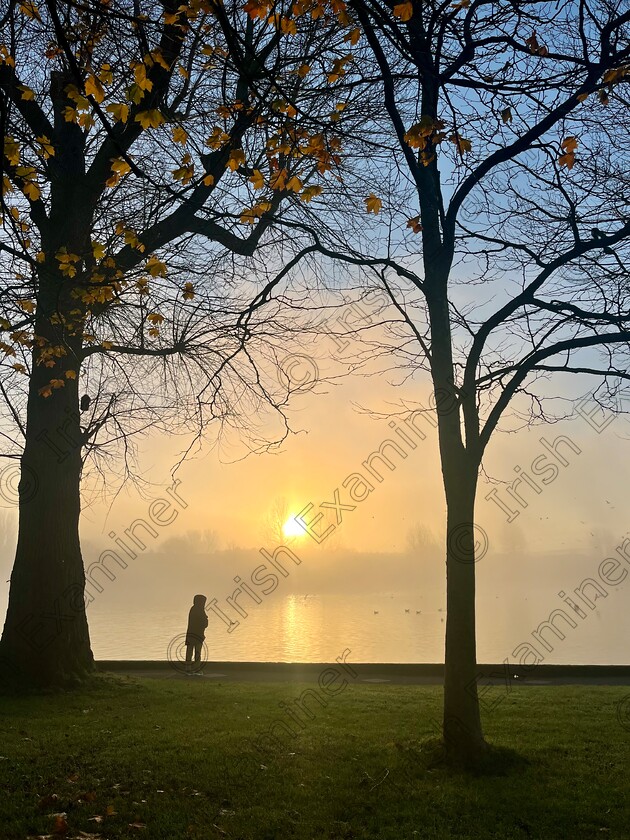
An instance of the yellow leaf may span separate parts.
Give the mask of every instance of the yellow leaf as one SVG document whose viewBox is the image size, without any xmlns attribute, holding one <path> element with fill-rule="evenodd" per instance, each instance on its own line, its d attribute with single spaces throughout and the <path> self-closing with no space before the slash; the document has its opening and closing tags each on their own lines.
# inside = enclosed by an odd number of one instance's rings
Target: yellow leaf
<svg viewBox="0 0 630 840">
<path fill-rule="evenodd" d="M 310 66 L 307 64 L 302 64 L 300 66 L 296 72 L 299 77 L 301 78 L 305 78 L 311 70 Z"/>
<path fill-rule="evenodd" d="M 103 244 L 96 242 L 92 242 L 92 249 L 93 255 L 96 260 L 100 260 L 104 258 L 106 251 L 105 247 Z"/>
<path fill-rule="evenodd" d="M 382 200 L 376 196 L 372 193 L 365 199 L 366 211 L 369 213 L 377 214 L 380 212 L 382 205 Z"/>
<path fill-rule="evenodd" d="M 298 194 L 302 188 L 302 183 L 297 176 L 292 176 L 289 180 L 286 185 L 285 189 L 292 191 Z"/>
<path fill-rule="evenodd" d="M 348 42 L 352 45 L 356 45 L 360 39 L 361 33 L 361 29 L 357 27 L 349 32 L 344 38 L 344 42 Z"/>
<path fill-rule="evenodd" d="M 242 149 L 233 149 L 230 154 L 227 165 L 233 172 L 240 166 L 245 163 L 245 155 Z"/>
<path fill-rule="evenodd" d="M 29 101 L 34 100 L 35 96 L 34 91 L 27 86 L 23 85 L 17 85 L 17 89 L 22 91 L 21 99 Z"/>
<path fill-rule="evenodd" d="M 146 67 L 144 63 L 136 63 L 134 66 L 134 74 L 135 84 L 142 92 L 147 91 L 151 91 L 153 87 L 153 82 L 146 76 Z"/>
<path fill-rule="evenodd" d="M 295 22 L 293 19 L 282 17 L 280 20 L 280 26 L 281 30 L 284 34 L 293 35 L 297 35 L 297 27 Z"/>
<path fill-rule="evenodd" d="M 166 121 L 165 119 L 158 109 L 151 109 L 149 110 L 140 112 L 135 116 L 134 121 L 140 123 L 143 130 L 150 128 L 156 128 Z"/>
<path fill-rule="evenodd" d="M 19 300 L 15 303 L 24 311 L 31 313 L 34 311 L 35 307 L 34 302 L 25 298 L 24 300 Z"/>
<path fill-rule="evenodd" d="M 158 258 L 152 255 L 147 261 L 145 268 L 151 276 L 155 277 L 159 276 L 166 277 L 166 264 L 158 259 Z"/>
<path fill-rule="evenodd" d="M 97 103 L 101 103 L 105 96 L 103 87 L 99 79 L 95 75 L 91 75 L 86 79 L 84 87 L 86 95 L 91 95 Z"/>
<path fill-rule="evenodd" d="M 46 257 L 44 252 L 43 251 L 39 251 L 36 255 L 36 260 L 38 263 L 42 263 L 45 261 Z"/>
<path fill-rule="evenodd" d="M 213 186 L 215 182 L 215 179 L 213 175 L 209 174 L 203 178 L 203 184 L 206 186 Z"/>
<path fill-rule="evenodd" d="M 12 166 L 16 166 L 19 164 L 20 156 L 20 148 L 18 143 L 11 137 L 4 137 L 4 155 Z"/>
<path fill-rule="evenodd" d="M 26 182 L 22 188 L 22 192 L 32 201 L 37 201 L 41 194 L 41 192 L 37 184 L 33 182 Z"/>
<path fill-rule="evenodd" d="M 131 170 L 131 165 L 125 160 L 121 158 L 114 158 L 111 163 L 111 170 L 121 176 L 128 174 Z"/>
<path fill-rule="evenodd" d="M 36 138 L 37 142 L 40 146 L 38 153 L 46 159 L 55 155 L 55 150 L 50 139 L 47 136 L 43 135 Z"/>
<path fill-rule="evenodd" d="M 186 282 L 182 290 L 184 300 L 192 300 L 194 297 L 194 288 L 192 282 Z"/>
<path fill-rule="evenodd" d="M 11 367 L 19 373 L 26 373 L 26 369 L 24 365 L 19 363 L 14 363 Z"/>
<path fill-rule="evenodd" d="M 63 387 L 65 387 L 65 383 L 63 379 L 54 378 L 56 379 L 50 379 L 50 386 L 54 389 L 59 389 Z"/>
<path fill-rule="evenodd" d="M 172 138 L 175 143 L 185 144 L 188 139 L 188 135 L 184 128 L 178 125 L 173 128 L 172 134 Z"/>
<path fill-rule="evenodd" d="M 66 379 L 76 379 L 77 375 L 75 370 L 67 370 L 66 369 L 65 374 Z"/>
<path fill-rule="evenodd" d="M 101 70 L 98 76 L 98 78 L 102 84 L 113 84 L 113 73 L 111 69 L 111 64 L 105 63 L 101 66 Z"/>
<path fill-rule="evenodd" d="M 31 19 L 37 19 L 41 24 L 42 20 L 37 7 L 33 0 L 23 0 L 19 6 L 19 10 L 27 17 Z"/>
<path fill-rule="evenodd" d="M 125 103 L 113 103 L 106 106 L 105 110 L 110 113 L 115 121 L 126 123 L 129 115 L 129 106 Z"/>
<path fill-rule="evenodd" d="M 44 386 L 38 390 L 38 394 L 44 398 L 47 398 L 51 396 L 52 392 L 52 387 L 49 385 L 45 385 L 47 386 Z"/>
<path fill-rule="evenodd" d="M 155 324 L 161 324 L 164 320 L 164 316 L 158 313 L 151 313 L 147 315 L 147 319 L 150 323 Z"/>
<path fill-rule="evenodd" d="M 308 203 L 315 197 L 319 195 L 323 192 L 323 187 L 319 185 L 313 185 L 305 188 L 302 192 L 300 197 L 304 202 Z"/>
<path fill-rule="evenodd" d="M 253 174 L 248 180 L 253 184 L 255 190 L 259 190 L 264 188 L 265 184 L 265 179 L 263 173 L 258 169 L 254 169 Z"/>
<path fill-rule="evenodd" d="M 412 2 L 404 2 L 394 6 L 393 11 L 394 16 L 399 19 L 403 22 L 409 21 L 413 15 L 413 6 Z"/>
</svg>

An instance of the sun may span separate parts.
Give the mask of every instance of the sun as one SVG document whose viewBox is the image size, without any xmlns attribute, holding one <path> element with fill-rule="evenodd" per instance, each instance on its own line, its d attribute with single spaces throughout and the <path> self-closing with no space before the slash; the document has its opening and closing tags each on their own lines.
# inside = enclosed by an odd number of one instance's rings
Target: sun
<svg viewBox="0 0 630 840">
<path fill-rule="evenodd" d="M 298 522 L 292 514 L 285 522 L 282 527 L 283 536 L 292 538 L 299 537 L 303 537 L 306 533 L 304 528 Z"/>
</svg>

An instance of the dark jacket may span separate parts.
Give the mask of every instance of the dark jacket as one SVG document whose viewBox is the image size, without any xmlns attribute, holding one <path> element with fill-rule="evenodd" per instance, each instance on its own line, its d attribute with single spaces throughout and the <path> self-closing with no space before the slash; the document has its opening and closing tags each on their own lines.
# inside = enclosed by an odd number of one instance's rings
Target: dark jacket
<svg viewBox="0 0 630 840">
<path fill-rule="evenodd" d="M 208 625 L 208 618 L 205 609 L 206 597 L 202 595 L 194 595 L 193 605 L 189 611 L 188 624 L 186 636 L 186 645 L 198 643 L 202 642 L 205 637 L 204 631 Z"/>
</svg>

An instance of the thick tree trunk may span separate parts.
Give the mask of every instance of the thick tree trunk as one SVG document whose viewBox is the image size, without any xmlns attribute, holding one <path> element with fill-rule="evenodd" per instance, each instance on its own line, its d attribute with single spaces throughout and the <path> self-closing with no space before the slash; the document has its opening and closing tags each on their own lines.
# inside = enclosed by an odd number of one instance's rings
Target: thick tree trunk
<svg viewBox="0 0 630 840">
<path fill-rule="evenodd" d="M 22 458 L 22 476 L 19 488 L 20 498 L 18 544 L 11 580 L 8 610 L 0 647 L 2 681 L 43 685 L 66 684 L 84 676 L 93 666 L 84 601 L 84 572 L 79 540 L 81 456 L 81 434 L 78 409 L 78 380 L 70 378 L 46 399 L 38 392 L 51 378 L 51 370 L 35 363 L 28 398 L 26 443 Z M 54 377 L 65 375 L 57 366 Z M 62 368 L 71 369 L 73 364 L 67 363 Z"/>
<path fill-rule="evenodd" d="M 455 761 L 467 764 L 474 763 L 486 749 L 481 723 L 476 681 L 475 554 L 474 508 L 476 473 L 462 463 L 458 481 L 445 480 L 447 507 L 447 541 L 446 554 L 447 576 L 447 613 L 445 655 L 444 709 L 443 723 L 444 741 L 448 755 Z"/>
</svg>

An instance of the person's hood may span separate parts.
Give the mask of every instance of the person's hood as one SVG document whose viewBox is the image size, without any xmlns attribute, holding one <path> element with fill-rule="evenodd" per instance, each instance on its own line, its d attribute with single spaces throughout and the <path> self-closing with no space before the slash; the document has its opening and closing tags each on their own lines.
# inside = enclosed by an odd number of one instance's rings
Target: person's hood
<svg viewBox="0 0 630 840">
<path fill-rule="evenodd" d="M 199 607 L 204 608 L 206 603 L 206 596 L 200 594 L 196 594 L 198 595 L 195 595 L 193 601 L 193 605 Z"/>
</svg>

